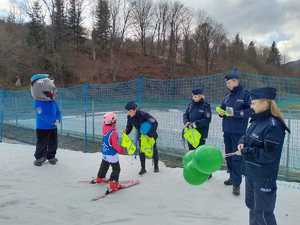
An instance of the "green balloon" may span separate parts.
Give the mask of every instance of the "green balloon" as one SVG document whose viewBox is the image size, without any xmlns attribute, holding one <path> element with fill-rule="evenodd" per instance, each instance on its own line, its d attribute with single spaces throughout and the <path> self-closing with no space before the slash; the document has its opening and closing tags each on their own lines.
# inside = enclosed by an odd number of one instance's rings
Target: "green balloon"
<svg viewBox="0 0 300 225">
<path fill-rule="evenodd" d="M 216 147 L 212 145 L 203 145 L 199 147 L 195 150 L 195 151 L 191 166 L 193 167 L 200 172 L 206 174 L 210 175 L 212 173 L 220 169 L 223 163 L 223 157 L 221 151 Z"/>
<path fill-rule="evenodd" d="M 183 165 L 184 167 L 193 159 L 195 151 L 188 151 L 183 157 Z"/>
<path fill-rule="evenodd" d="M 198 172 L 196 169 L 191 166 L 191 162 L 187 164 L 187 165 L 183 170 L 183 175 L 186 182 L 192 185 L 199 185 L 203 183 L 207 180 L 209 175 Z"/>
</svg>

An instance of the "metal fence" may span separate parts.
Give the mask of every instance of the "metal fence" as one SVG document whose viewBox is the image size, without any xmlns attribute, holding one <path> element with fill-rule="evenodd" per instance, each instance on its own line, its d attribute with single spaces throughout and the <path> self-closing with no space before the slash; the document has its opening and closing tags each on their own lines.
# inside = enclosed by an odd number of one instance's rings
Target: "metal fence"
<svg viewBox="0 0 300 225">
<path fill-rule="evenodd" d="M 88 143 L 92 141 L 99 142 L 101 135 L 101 127 L 103 114 L 108 111 L 115 111 L 118 115 L 118 125 L 119 131 L 126 126 L 126 113 L 123 106 L 130 100 L 135 100 L 142 109 L 150 112 L 158 121 L 159 125 L 158 132 L 159 136 L 158 145 L 160 151 L 171 155 L 182 156 L 186 151 L 181 140 L 182 122 L 182 114 L 190 100 L 192 89 L 200 87 L 204 89 L 207 101 L 212 104 L 212 109 L 221 102 L 227 91 L 222 74 L 169 80 L 162 80 L 152 79 L 142 76 L 135 80 L 108 84 L 86 84 L 59 89 L 57 101 L 63 114 L 63 120 L 59 128 L 59 135 L 80 138 L 83 144 L 82 151 L 91 151 Z M 251 89 L 264 86 L 272 86 L 278 89 L 278 103 L 285 115 L 286 121 L 292 131 L 286 136 L 281 163 L 281 170 L 286 178 L 300 179 L 300 78 L 293 78 L 285 76 L 276 77 L 252 74 L 241 74 L 241 83 L 247 89 Z M 35 136 L 34 130 L 35 124 L 35 118 L 30 91 L 18 91 L 0 90 L 0 139 L 7 137 L 22 141 L 29 140 L 34 144 Z M 219 146 L 224 149 L 220 118 L 214 114 L 211 122 L 209 135 L 207 143 Z"/>
</svg>

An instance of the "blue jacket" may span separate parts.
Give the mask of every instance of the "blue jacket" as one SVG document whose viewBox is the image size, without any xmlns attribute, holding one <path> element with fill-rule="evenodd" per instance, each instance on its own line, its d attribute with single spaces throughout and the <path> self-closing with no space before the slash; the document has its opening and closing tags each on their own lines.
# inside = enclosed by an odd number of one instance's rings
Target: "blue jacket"
<svg viewBox="0 0 300 225">
<path fill-rule="evenodd" d="M 34 105 L 34 106 L 36 113 L 36 129 L 55 129 L 57 128 L 55 123 L 56 123 L 57 120 L 61 121 L 61 113 L 57 104 L 55 101 L 43 101 L 35 100 Z"/>
<path fill-rule="evenodd" d="M 280 161 L 285 135 L 285 130 L 289 131 L 285 124 L 279 119 L 271 115 L 270 110 L 262 113 L 253 115 L 248 128 L 245 135 L 241 138 L 240 143 L 244 143 L 244 148 L 242 152 L 245 162 L 245 168 L 246 176 L 256 181 L 269 179 L 276 180 L 277 178 Z"/>
<path fill-rule="evenodd" d="M 128 116 L 127 119 L 126 134 L 129 134 L 134 126 L 137 130 L 139 136 L 140 134 L 140 130 L 141 124 L 145 122 L 149 122 L 151 124 L 151 128 L 147 135 L 150 137 L 152 137 L 157 138 L 158 136 L 157 131 L 158 123 L 156 119 L 148 113 L 143 111 L 137 110 L 136 115 L 133 117 Z"/>
<path fill-rule="evenodd" d="M 223 127 L 223 132 L 234 134 L 245 134 L 246 129 L 247 129 L 249 117 L 251 116 L 252 112 L 250 105 L 251 104 L 250 95 L 248 91 L 244 90 L 242 86 L 238 86 L 228 93 L 225 97 L 221 105 L 221 108 L 225 110 L 230 109 L 232 109 L 233 113 L 233 117 L 228 117 L 224 116 L 223 118 L 222 129 Z"/>
<path fill-rule="evenodd" d="M 209 125 L 211 121 L 211 109 L 210 104 L 209 104 L 204 101 L 198 102 L 194 102 L 192 101 L 188 106 L 185 113 L 183 115 L 183 123 L 186 124 L 187 122 L 194 123 L 196 127 L 196 128 L 201 134 L 203 138 L 207 138 L 209 129 Z"/>
</svg>

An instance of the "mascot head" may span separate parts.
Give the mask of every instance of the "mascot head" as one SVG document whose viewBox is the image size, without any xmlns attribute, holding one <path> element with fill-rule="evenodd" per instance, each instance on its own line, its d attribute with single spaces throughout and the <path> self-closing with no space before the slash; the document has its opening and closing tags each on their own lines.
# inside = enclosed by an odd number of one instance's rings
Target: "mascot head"
<svg viewBox="0 0 300 225">
<path fill-rule="evenodd" d="M 49 79 L 49 75 L 47 74 L 34 74 L 31 78 L 31 93 L 32 97 L 36 100 L 45 101 L 51 101 L 55 99 L 56 95 L 56 88 L 54 82 L 54 80 Z"/>
</svg>

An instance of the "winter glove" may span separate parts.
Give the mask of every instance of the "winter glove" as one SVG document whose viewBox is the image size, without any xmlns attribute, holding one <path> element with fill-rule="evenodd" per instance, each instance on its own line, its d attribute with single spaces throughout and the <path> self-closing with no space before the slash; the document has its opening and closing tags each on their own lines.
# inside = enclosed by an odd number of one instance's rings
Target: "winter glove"
<svg viewBox="0 0 300 225">
<path fill-rule="evenodd" d="M 241 151 L 241 153 L 244 155 L 246 155 L 249 154 L 247 155 L 252 154 L 254 153 L 254 148 L 246 147 L 244 147 Z"/>
<path fill-rule="evenodd" d="M 56 120 L 54 123 L 55 126 L 57 126 L 62 122 L 60 120 Z"/>
</svg>

